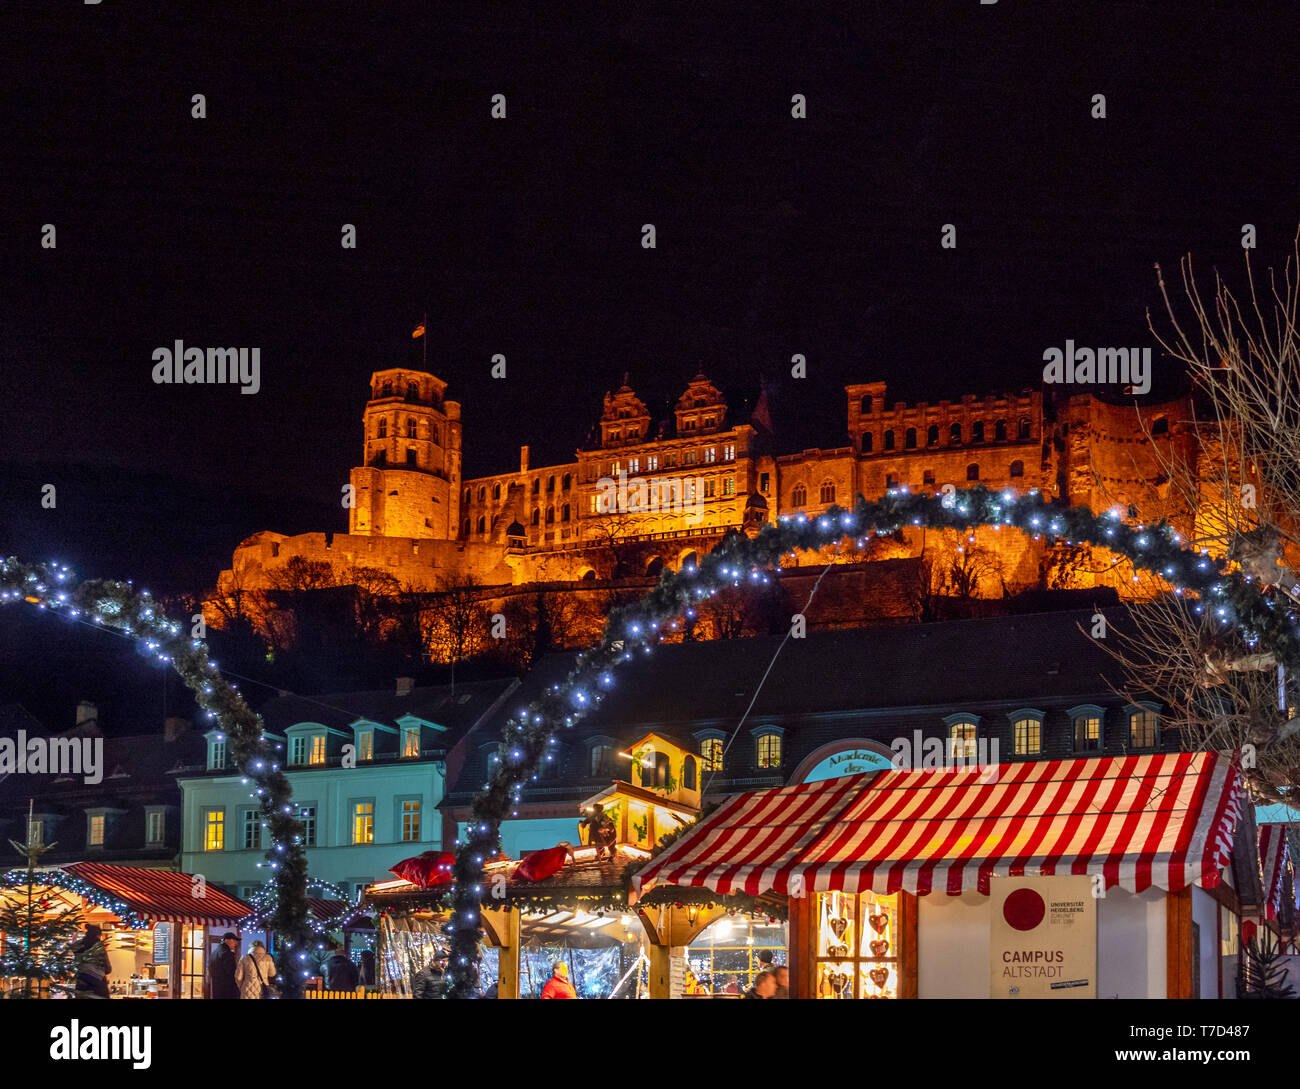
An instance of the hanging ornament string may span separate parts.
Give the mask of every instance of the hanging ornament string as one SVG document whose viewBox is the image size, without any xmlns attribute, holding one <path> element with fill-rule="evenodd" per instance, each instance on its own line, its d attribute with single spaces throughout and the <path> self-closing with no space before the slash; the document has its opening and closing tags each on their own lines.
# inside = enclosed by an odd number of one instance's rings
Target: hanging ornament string
<svg viewBox="0 0 1300 1089">
<path fill-rule="evenodd" d="M 535 780 L 555 737 L 599 703 L 620 664 L 650 652 L 671 630 L 669 624 L 724 588 L 768 583 L 785 555 L 814 551 L 849 539 L 863 550 L 872 536 L 886 536 L 911 526 L 962 531 L 981 526 L 1008 528 L 1052 543 L 1098 545 L 1130 560 L 1135 569 L 1156 577 L 1175 594 L 1194 594 L 1196 613 L 1208 612 L 1226 634 L 1234 634 L 1253 650 L 1269 654 L 1293 673 L 1300 668 L 1300 627 L 1295 604 L 1283 593 L 1240 571 L 1229 571 L 1226 561 L 1187 547 L 1171 524 L 1128 525 L 1117 510 L 1098 516 L 1086 507 L 1059 507 L 1035 490 L 1022 495 L 980 487 L 937 495 L 893 489 L 877 502 L 858 497 L 852 509 L 833 507 L 819 515 L 785 516 L 753 537 L 734 532 L 698 563 L 663 573 L 658 586 L 638 602 L 611 611 L 599 643 L 578 655 L 568 677 L 505 723 L 502 757 L 489 781 L 472 802 L 470 818 L 456 848 L 449 928 L 452 937 L 448 997 L 473 998 L 478 992 L 485 862 L 500 853 L 500 824 L 516 812 L 526 784 Z"/>
<path fill-rule="evenodd" d="M 271 833 L 266 859 L 275 887 L 275 910 L 265 919 L 286 955 L 305 962 L 306 944 L 312 937 L 305 896 L 307 873 L 302 824 L 294 817 L 290 783 L 281 766 L 282 756 L 263 733 L 262 723 L 234 686 L 223 677 L 203 640 L 185 632 L 181 624 L 164 616 L 147 590 L 137 590 L 131 583 L 108 580 L 75 581 L 66 567 L 54 564 L 26 564 L 12 557 L 0 561 L 0 604 L 23 602 L 66 618 L 121 633 L 135 640 L 140 650 L 158 662 L 172 666 L 190 688 L 209 723 L 224 734 L 235 767 L 241 770 L 261 808 L 262 820 Z M 302 972 L 282 971 L 286 998 L 300 994 Z"/>
</svg>

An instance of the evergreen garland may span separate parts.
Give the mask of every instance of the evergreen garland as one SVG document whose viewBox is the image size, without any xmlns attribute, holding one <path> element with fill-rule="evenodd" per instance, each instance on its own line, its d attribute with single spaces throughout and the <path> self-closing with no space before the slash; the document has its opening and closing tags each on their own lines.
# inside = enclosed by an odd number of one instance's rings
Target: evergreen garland
<svg viewBox="0 0 1300 1089">
<path fill-rule="evenodd" d="M 478 993 L 484 864 L 500 852 L 500 824 L 514 814 L 526 782 L 533 781 L 559 731 L 574 724 L 612 686 L 614 669 L 639 654 L 649 654 L 673 619 L 694 620 L 695 605 L 726 587 L 768 583 L 782 557 L 855 540 L 861 549 L 871 536 L 888 535 L 911 526 L 959 530 L 982 526 L 1007 527 L 1039 539 L 1096 545 L 1128 558 L 1135 568 L 1159 577 L 1176 592 L 1197 597 L 1196 613 L 1209 609 L 1226 634 L 1235 634 L 1251 649 L 1269 653 L 1293 675 L 1300 669 L 1300 620 L 1292 600 L 1239 571 L 1229 572 L 1227 561 L 1187 548 L 1169 523 L 1130 526 L 1117 511 L 1097 516 L 1089 508 L 1054 505 L 1036 489 L 1022 495 L 979 486 L 945 495 L 915 494 L 901 488 L 874 502 L 859 496 L 851 510 L 835 506 L 820 515 L 783 516 L 778 523 L 763 527 L 754 538 L 733 532 L 696 565 L 662 573 L 658 586 L 639 602 L 612 610 L 599 643 L 579 655 L 568 677 L 505 724 L 503 756 L 487 786 L 474 798 L 465 834 L 457 841 L 449 927 L 452 939 L 448 997 L 471 998 Z"/>
<path fill-rule="evenodd" d="M 68 618 L 113 629 L 135 639 L 141 652 L 174 668 L 190 688 L 211 724 L 224 732 L 236 767 L 242 770 L 260 802 L 262 817 L 272 836 L 266 858 L 276 887 L 275 908 L 266 923 L 277 934 L 277 945 L 284 955 L 303 962 L 312 933 L 308 920 L 306 900 L 306 859 L 302 844 L 303 826 L 292 815 L 290 782 L 281 769 L 281 757 L 264 735 L 261 721 L 231 684 L 221 675 L 203 639 L 185 633 L 181 624 L 164 616 L 146 590 L 137 590 L 130 582 L 92 580 L 76 583 L 65 566 L 50 564 L 26 564 L 12 557 L 0 561 L 0 604 L 25 602 Z M 284 997 L 299 997 L 303 972 L 280 967 Z"/>
</svg>

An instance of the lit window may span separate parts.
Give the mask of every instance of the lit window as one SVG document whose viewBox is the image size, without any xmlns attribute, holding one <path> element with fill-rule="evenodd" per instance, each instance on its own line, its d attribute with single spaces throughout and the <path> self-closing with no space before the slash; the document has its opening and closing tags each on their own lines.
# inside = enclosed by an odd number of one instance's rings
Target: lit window
<svg viewBox="0 0 1300 1089">
<path fill-rule="evenodd" d="M 1102 712 L 1100 708 L 1090 706 L 1077 708 L 1070 712 L 1072 721 L 1074 750 L 1081 753 L 1102 752 Z"/>
<path fill-rule="evenodd" d="M 104 846 L 106 818 L 103 814 L 89 815 L 88 821 L 87 842 L 88 846 Z"/>
<path fill-rule="evenodd" d="M 775 733 L 764 733 L 757 738 L 758 760 L 758 767 L 763 769 L 780 768 L 782 759 L 782 736 Z"/>
<path fill-rule="evenodd" d="M 1019 756 L 1038 755 L 1041 751 L 1041 718 L 1024 716 L 1017 718 L 1013 723 L 1013 754 Z"/>
<path fill-rule="evenodd" d="M 419 726 L 408 726 L 403 728 L 402 745 L 402 758 L 420 757 Z"/>
<path fill-rule="evenodd" d="M 322 734 L 315 734 L 310 739 L 310 756 L 308 762 L 312 765 L 324 765 L 326 762 L 326 737 Z"/>
<path fill-rule="evenodd" d="M 356 844 L 368 844 L 374 842 L 374 807 L 373 802 L 358 802 L 353 805 L 352 836 L 351 843 Z"/>
<path fill-rule="evenodd" d="M 736 448 L 734 444 L 728 444 L 723 447 L 723 459 L 726 461 L 731 461 L 735 459 L 736 453 Z"/>
<path fill-rule="evenodd" d="M 656 471 L 659 466 L 659 459 L 657 455 L 649 455 L 647 458 L 647 471 L 652 472 Z"/>
<path fill-rule="evenodd" d="M 724 479 L 723 486 L 723 494 L 726 496 L 734 496 L 735 492 L 735 479 L 734 475 Z"/>
<path fill-rule="evenodd" d="M 374 757 L 374 730 L 363 730 L 357 734 L 357 760 L 362 761 L 371 761 Z"/>
<path fill-rule="evenodd" d="M 628 469 L 629 474 L 637 474 L 640 470 L 640 458 L 638 457 L 629 458 Z"/>
<path fill-rule="evenodd" d="M 704 462 L 707 464 L 712 464 L 716 462 L 717 451 L 715 447 L 709 447 L 704 450 Z"/>
<path fill-rule="evenodd" d="M 401 821 L 402 825 L 402 841 L 407 842 L 414 842 L 420 840 L 421 804 L 416 798 L 402 801 Z"/>
<path fill-rule="evenodd" d="M 977 759 L 977 725 L 973 722 L 956 722 L 949 725 L 949 757 L 954 763 L 960 760 L 966 763 L 971 763 Z"/>
<path fill-rule="evenodd" d="M 711 772 L 721 772 L 723 765 L 723 743 L 721 738 L 707 738 L 701 741 L 701 754 L 704 770 Z"/>
<path fill-rule="evenodd" d="M 704 481 L 704 498 L 714 498 L 716 493 L 716 482 L 714 478 L 710 478 Z"/>
<path fill-rule="evenodd" d="M 1130 730 L 1130 747 L 1134 749 L 1148 749 L 1157 747 L 1159 737 L 1159 716 L 1155 711 L 1148 708 L 1140 708 L 1130 712 L 1129 718 Z"/>
<path fill-rule="evenodd" d="M 224 849 L 224 809 L 211 809 L 206 811 L 204 818 L 204 835 L 203 842 L 205 851 L 219 851 Z"/>
</svg>

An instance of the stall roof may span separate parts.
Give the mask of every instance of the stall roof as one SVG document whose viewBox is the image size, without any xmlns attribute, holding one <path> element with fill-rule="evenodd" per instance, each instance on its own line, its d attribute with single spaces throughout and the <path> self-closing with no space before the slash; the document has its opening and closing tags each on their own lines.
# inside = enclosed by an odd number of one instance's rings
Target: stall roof
<svg viewBox="0 0 1300 1089">
<path fill-rule="evenodd" d="M 1120 757 L 1042 761 L 941 771 L 895 770 L 748 793 L 734 797 L 636 874 L 641 894 L 660 884 L 705 887 L 721 894 L 742 891 L 755 896 L 769 890 L 788 895 L 796 877 L 808 891 L 929 892 L 939 887 L 954 895 L 970 889 L 987 893 L 991 875 L 1102 874 L 1107 885 L 1138 892 L 1152 886 L 1173 891 L 1195 884 L 1214 887 L 1230 857 L 1232 835 L 1245 803 L 1241 777 L 1228 754 L 1170 753 Z"/>
<path fill-rule="evenodd" d="M 62 865 L 58 869 L 89 884 L 123 902 L 136 917 L 156 922 L 235 927 L 250 911 L 249 905 L 211 885 L 204 887 L 204 897 L 195 897 L 192 874 L 92 862 L 80 862 Z"/>
<path fill-rule="evenodd" d="M 1266 917 L 1277 918 L 1282 907 L 1287 875 L 1291 867 L 1285 825 L 1278 823 L 1263 823 L 1258 826 L 1258 845 L 1264 893 Z"/>
</svg>

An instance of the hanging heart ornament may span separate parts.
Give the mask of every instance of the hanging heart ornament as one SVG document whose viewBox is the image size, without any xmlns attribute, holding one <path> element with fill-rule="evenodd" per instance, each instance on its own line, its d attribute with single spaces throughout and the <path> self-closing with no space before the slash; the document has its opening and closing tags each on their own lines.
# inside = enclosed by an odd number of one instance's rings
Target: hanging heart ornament
<svg viewBox="0 0 1300 1089">
<path fill-rule="evenodd" d="M 885 914 L 872 914 L 868 916 L 868 921 L 873 930 L 877 933 L 883 933 L 888 923 L 888 916 Z"/>
<path fill-rule="evenodd" d="M 848 925 L 848 920 L 845 918 L 833 918 L 829 920 L 829 925 L 837 940 L 842 940 Z"/>
<path fill-rule="evenodd" d="M 870 970 L 868 976 L 877 988 L 883 988 L 888 980 L 889 972 L 887 968 L 881 967 Z"/>
<path fill-rule="evenodd" d="M 874 957 L 883 957 L 887 954 L 889 947 L 889 942 L 882 939 L 880 940 L 875 940 L 870 943 L 870 949 Z"/>
</svg>

